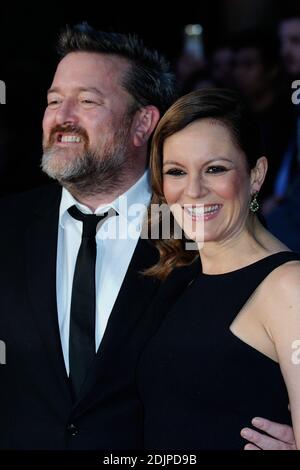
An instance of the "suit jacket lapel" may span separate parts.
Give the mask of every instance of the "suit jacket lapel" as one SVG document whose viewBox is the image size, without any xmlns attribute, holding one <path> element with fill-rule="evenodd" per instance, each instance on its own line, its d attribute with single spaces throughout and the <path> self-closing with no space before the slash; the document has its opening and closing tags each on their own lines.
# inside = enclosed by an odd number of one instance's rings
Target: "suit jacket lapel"
<svg viewBox="0 0 300 470">
<path fill-rule="evenodd" d="M 110 367 L 113 357 L 117 354 L 122 354 L 120 350 L 126 342 L 126 340 L 145 311 L 149 303 L 154 296 L 160 284 L 159 281 L 145 277 L 141 273 L 141 271 L 153 265 L 157 259 L 157 251 L 147 240 L 139 239 L 138 243 L 128 269 L 115 304 L 110 316 L 105 333 L 92 366 L 80 395 L 77 410 L 81 412 L 93 403 L 92 389 L 97 382 L 101 382 L 101 378 L 107 367 Z M 96 400 L 100 398 L 97 394 Z"/>
<path fill-rule="evenodd" d="M 110 355 L 113 350 L 117 350 L 120 344 L 130 332 L 145 310 L 159 285 L 159 281 L 145 277 L 141 272 L 155 263 L 157 255 L 156 250 L 147 240 L 139 239 L 123 283 L 108 322 L 107 328 L 97 354 L 100 360 L 105 354 Z"/>
<path fill-rule="evenodd" d="M 53 373 L 49 374 L 46 368 L 46 373 L 43 377 L 45 387 L 53 387 L 53 377 L 56 377 L 57 384 L 60 388 L 60 394 L 64 393 L 67 399 L 70 399 L 68 380 L 65 368 L 61 344 L 57 313 L 56 296 L 56 265 L 58 222 L 59 207 L 61 196 L 61 190 L 56 187 L 44 192 L 47 197 L 47 202 L 43 201 L 39 201 L 34 220 L 28 227 L 26 238 L 27 252 L 27 280 L 28 284 L 29 298 L 33 306 L 32 310 L 40 335 L 45 346 L 48 359 Z"/>
</svg>

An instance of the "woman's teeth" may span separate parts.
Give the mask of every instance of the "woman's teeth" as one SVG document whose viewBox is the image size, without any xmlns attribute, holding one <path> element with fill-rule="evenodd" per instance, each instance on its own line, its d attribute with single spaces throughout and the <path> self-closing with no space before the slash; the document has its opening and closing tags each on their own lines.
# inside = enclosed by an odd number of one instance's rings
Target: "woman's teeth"
<svg viewBox="0 0 300 470">
<path fill-rule="evenodd" d="M 216 212 L 220 209 L 221 205 L 220 204 L 215 204 L 215 205 L 196 207 L 188 207 L 186 208 L 189 214 L 193 216 L 199 216 L 208 214 L 212 214 Z"/>
</svg>

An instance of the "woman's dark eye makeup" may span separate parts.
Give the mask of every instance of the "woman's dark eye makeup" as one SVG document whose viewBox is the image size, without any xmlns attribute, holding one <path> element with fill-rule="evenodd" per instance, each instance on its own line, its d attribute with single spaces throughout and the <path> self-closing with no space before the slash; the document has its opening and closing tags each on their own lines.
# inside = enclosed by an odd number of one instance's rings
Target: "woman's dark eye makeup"
<svg viewBox="0 0 300 470">
<path fill-rule="evenodd" d="M 206 171 L 208 173 L 220 173 L 224 172 L 228 170 L 227 168 L 221 165 L 212 165 L 208 167 Z"/>
<path fill-rule="evenodd" d="M 182 170 L 178 168 L 172 168 L 170 169 L 166 171 L 165 170 L 165 174 L 175 176 L 180 176 L 186 173 Z"/>
<path fill-rule="evenodd" d="M 213 174 L 225 173 L 229 169 L 222 165 L 212 165 L 208 167 L 207 166 L 206 173 Z M 181 176 L 185 174 L 185 171 L 179 168 L 171 168 L 167 170 L 163 173 L 165 174 L 173 176 Z"/>
</svg>

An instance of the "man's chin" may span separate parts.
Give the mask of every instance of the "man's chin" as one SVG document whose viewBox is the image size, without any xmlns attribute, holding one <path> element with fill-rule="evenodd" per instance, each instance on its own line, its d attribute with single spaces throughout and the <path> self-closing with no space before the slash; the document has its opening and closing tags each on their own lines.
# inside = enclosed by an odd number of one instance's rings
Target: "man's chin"
<svg viewBox="0 0 300 470">
<path fill-rule="evenodd" d="M 58 146 L 54 146 L 49 149 L 44 150 L 44 152 L 45 158 L 50 159 L 56 160 L 59 159 L 63 159 L 63 158 L 69 161 L 71 159 L 81 159 L 83 153 L 82 149 L 69 147 L 65 146 L 59 147 Z"/>
<path fill-rule="evenodd" d="M 44 154 L 42 159 L 42 163 L 41 165 L 43 172 L 47 174 L 51 178 L 60 181 L 67 179 L 74 173 L 74 164 L 75 156 L 59 152 L 60 153 L 52 153 L 51 151 L 51 155 Z"/>
</svg>

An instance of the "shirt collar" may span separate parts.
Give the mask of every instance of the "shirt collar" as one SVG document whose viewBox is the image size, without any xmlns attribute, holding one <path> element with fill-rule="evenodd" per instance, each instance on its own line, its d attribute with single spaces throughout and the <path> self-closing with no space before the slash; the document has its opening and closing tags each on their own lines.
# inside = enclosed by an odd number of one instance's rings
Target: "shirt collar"
<svg viewBox="0 0 300 470">
<path fill-rule="evenodd" d="M 140 205 L 140 207 L 144 206 L 146 211 L 151 199 L 151 191 L 149 170 L 146 170 L 142 176 L 137 180 L 135 184 L 128 189 L 125 193 L 121 195 L 109 204 L 99 206 L 94 213 L 100 215 L 112 208 L 121 216 L 126 218 L 129 222 L 137 217 L 136 212 L 129 209 L 134 205 Z M 89 208 L 75 199 L 69 191 L 65 187 L 62 190 L 62 195 L 59 212 L 59 223 L 64 228 L 65 217 L 67 216 L 69 208 L 75 205 L 85 214 L 93 214 L 93 211 Z"/>
</svg>

